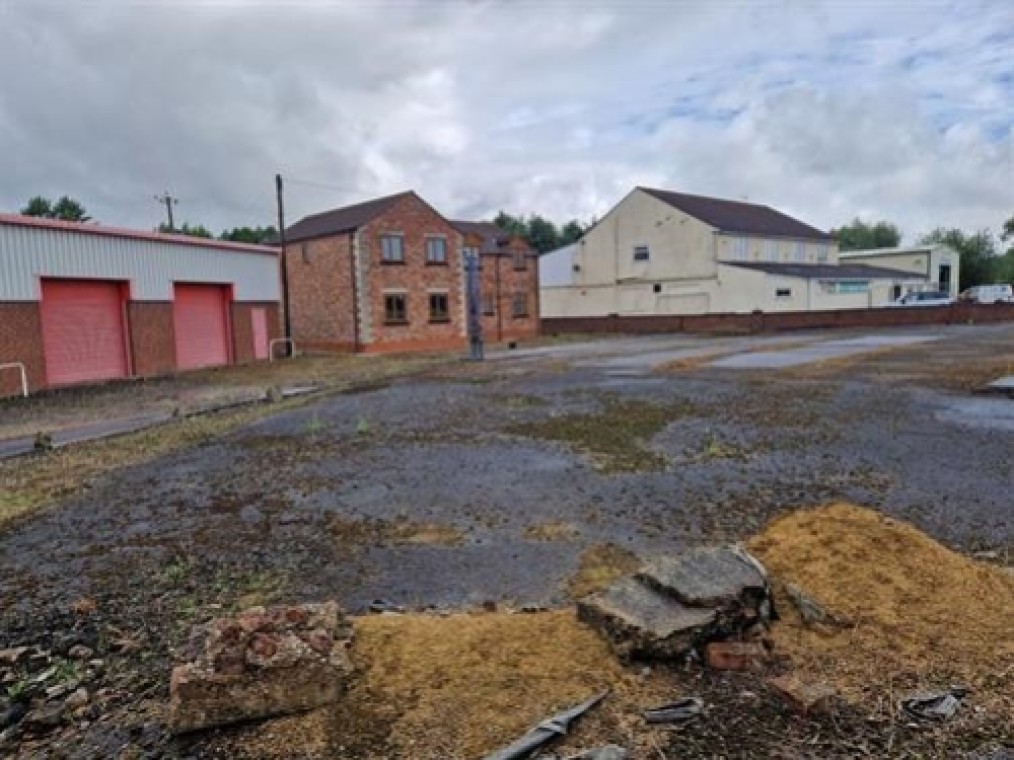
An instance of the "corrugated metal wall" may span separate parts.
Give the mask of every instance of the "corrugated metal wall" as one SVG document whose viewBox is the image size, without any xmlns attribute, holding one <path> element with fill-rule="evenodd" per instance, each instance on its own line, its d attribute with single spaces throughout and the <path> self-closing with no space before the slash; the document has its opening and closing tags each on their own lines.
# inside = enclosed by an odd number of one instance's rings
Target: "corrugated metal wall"
<svg viewBox="0 0 1014 760">
<path fill-rule="evenodd" d="M 171 301 L 173 281 L 234 284 L 234 299 L 238 301 L 278 301 L 280 288 L 277 257 L 264 254 L 46 229 L 33 228 L 0 223 L 0 301 L 35 301 L 40 299 L 39 277 L 72 277 L 129 280 L 132 300 Z"/>
</svg>

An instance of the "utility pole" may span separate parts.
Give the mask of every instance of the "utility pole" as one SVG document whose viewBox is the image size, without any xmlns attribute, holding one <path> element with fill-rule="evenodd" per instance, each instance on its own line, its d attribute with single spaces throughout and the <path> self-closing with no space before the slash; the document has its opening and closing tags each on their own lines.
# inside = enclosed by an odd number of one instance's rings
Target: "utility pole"
<svg viewBox="0 0 1014 760">
<path fill-rule="evenodd" d="M 291 340 L 285 343 L 287 357 L 292 355 L 290 306 L 288 282 L 284 211 L 283 186 L 283 180 L 280 172 L 275 178 L 279 237 L 282 293 L 283 306 L 284 337 Z"/>
<path fill-rule="evenodd" d="M 159 203 L 165 205 L 168 219 L 168 232 L 175 232 L 172 207 L 179 202 L 177 198 L 171 196 L 167 190 L 162 196 L 156 195 L 153 198 Z"/>
</svg>

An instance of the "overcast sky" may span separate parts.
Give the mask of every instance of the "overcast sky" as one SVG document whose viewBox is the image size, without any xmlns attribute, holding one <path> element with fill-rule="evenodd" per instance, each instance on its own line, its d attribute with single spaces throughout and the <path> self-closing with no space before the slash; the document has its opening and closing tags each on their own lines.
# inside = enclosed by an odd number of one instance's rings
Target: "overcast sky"
<svg viewBox="0 0 1014 760">
<path fill-rule="evenodd" d="M 347 2 L 0 0 L 0 210 L 17 211 L 31 195 L 73 195 L 104 223 L 151 228 L 163 218 L 153 196 L 165 190 L 180 198 L 176 217 L 215 229 L 274 222 L 274 173 L 287 177 L 288 219 L 411 187 L 449 216 L 483 218 L 498 212 L 540 213 L 557 221 L 601 215 L 636 184 L 767 203 L 825 229 L 859 216 L 896 220 L 910 239 L 937 225 L 998 229 L 1014 212 L 1014 2 L 758 2 L 535 1 Z"/>
</svg>

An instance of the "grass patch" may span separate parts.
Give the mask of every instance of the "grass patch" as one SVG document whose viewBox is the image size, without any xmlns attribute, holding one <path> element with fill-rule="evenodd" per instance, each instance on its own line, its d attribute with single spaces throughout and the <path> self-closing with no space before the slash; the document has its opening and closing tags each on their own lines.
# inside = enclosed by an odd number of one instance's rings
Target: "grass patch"
<svg viewBox="0 0 1014 760">
<path fill-rule="evenodd" d="M 453 525 L 430 522 L 416 522 L 406 519 L 389 520 L 377 519 L 349 520 L 334 517 L 329 524 L 329 529 L 342 546 L 347 549 L 356 550 L 373 546 L 435 545 L 452 546 L 461 544 L 464 540 L 464 534 Z"/>
<path fill-rule="evenodd" d="M 567 581 L 567 592 L 571 599 L 577 600 L 604 589 L 616 581 L 638 570 L 642 564 L 638 557 L 630 551 L 612 542 L 593 546 L 583 552 L 579 559 L 578 571 Z"/>
<path fill-rule="evenodd" d="M 657 471 L 665 469 L 666 461 L 663 456 L 646 448 L 646 442 L 673 420 L 687 413 L 689 406 L 683 402 L 660 405 L 639 400 L 608 398 L 600 411 L 594 413 L 561 415 L 541 420 L 516 424 L 507 428 L 507 432 L 528 437 L 565 443 L 589 456 L 595 468 L 606 473 Z"/>
<path fill-rule="evenodd" d="M 559 521 L 550 521 L 529 525 L 523 533 L 524 539 L 549 542 L 560 542 L 573 541 L 580 536 L 580 529 L 571 523 Z"/>
</svg>

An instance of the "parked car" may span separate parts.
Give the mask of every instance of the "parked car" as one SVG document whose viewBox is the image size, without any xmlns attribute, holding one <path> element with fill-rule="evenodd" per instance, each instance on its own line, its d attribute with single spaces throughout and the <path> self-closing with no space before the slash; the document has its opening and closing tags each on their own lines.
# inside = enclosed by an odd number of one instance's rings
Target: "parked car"
<svg viewBox="0 0 1014 760">
<path fill-rule="evenodd" d="M 982 285 L 969 288 L 964 291 L 959 295 L 959 300 L 985 304 L 1001 302 L 1010 302 L 1014 301 L 1014 288 L 1009 284 L 991 284 L 989 285 Z"/>
<path fill-rule="evenodd" d="M 913 291 L 908 293 L 894 301 L 889 305 L 897 307 L 935 306 L 952 304 L 954 300 L 948 293 L 939 291 L 925 291 L 917 292 Z"/>
</svg>

